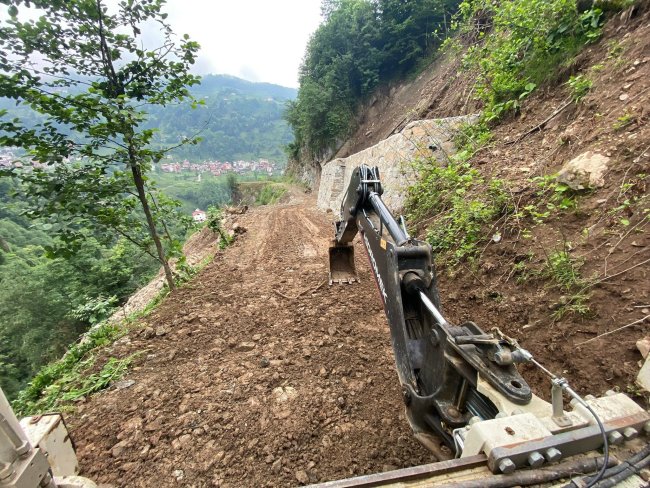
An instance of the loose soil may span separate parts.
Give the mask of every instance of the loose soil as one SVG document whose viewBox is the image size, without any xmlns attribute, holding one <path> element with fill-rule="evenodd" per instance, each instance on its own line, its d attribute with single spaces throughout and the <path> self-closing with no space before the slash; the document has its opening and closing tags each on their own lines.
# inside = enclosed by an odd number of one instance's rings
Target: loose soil
<svg viewBox="0 0 650 488">
<path fill-rule="evenodd" d="M 290 204 L 252 209 L 237 222 L 248 230 L 231 247 L 220 253 L 193 281 L 167 298 L 147 320 L 147 324 L 119 341 L 104 355 L 120 357 L 143 352 L 132 371 L 118 386 L 81 403 L 68 419 L 84 476 L 120 487 L 183 486 L 294 486 L 433 462 L 432 455 L 413 438 L 405 417 L 384 313 L 362 247 L 357 243 L 355 256 L 362 283 L 352 286 L 327 286 L 327 250 L 334 231 L 328 216 L 315 210 L 315 202 L 299 195 Z"/>
</svg>

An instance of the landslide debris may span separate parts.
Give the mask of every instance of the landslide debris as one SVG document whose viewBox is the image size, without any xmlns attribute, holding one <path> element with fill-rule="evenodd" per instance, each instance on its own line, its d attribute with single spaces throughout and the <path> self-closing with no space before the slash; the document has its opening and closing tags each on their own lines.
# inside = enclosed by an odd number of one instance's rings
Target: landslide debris
<svg viewBox="0 0 650 488">
<path fill-rule="evenodd" d="M 293 486 L 433 462 L 431 454 L 414 439 L 404 415 L 387 325 L 362 248 L 357 244 L 357 264 L 363 281 L 359 285 L 328 287 L 326 265 L 331 226 L 327 216 L 315 209 L 314 201 L 301 197 L 292 204 L 252 209 L 239 220 L 248 231 L 189 283 L 168 297 L 141 327 L 119 341 L 105 354 L 120 357 L 144 350 L 126 380 L 134 382 L 127 388 L 111 389 L 80 403 L 68 419 L 84 476 L 119 487 L 182 486 Z"/>
</svg>

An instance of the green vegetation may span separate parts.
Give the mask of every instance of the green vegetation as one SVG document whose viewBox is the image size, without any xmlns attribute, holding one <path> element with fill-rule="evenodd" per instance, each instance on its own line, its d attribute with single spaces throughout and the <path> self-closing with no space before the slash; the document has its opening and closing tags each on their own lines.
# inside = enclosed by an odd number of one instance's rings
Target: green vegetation
<svg viewBox="0 0 650 488">
<path fill-rule="evenodd" d="M 208 208 L 206 226 L 219 236 L 219 248 L 224 249 L 232 243 L 233 239 L 223 227 L 223 214 L 220 208 L 212 206 Z"/>
<path fill-rule="evenodd" d="M 278 202 L 287 192 L 287 191 L 284 185 L 276 183 L 269 183 L 262 188 L 257 196 L 256 201 L 256 205 L 270 205 Z"/>
<path fill-rule="evenodd" d="M 102 321 L 114 311 L 114 307 L 124 302 L 133 292 L 146 283 L 159 269 L 159 263 L 126 239 L 116 235 L 111 242 L 101 242 L 90 235 L 77 252 L 65 259 L 48 257 L 48 249 L 52 247 L 55 240 L 41 223 L 30 221 L 24 214 L 27 207 L 12 197 L 13 184 L 6 178 L 0 178 L 0 255 L 0 379 L 3 388 L 10 398 L 14 396 L 40 367 L 65 353 L 65 347 L 91 326 Z"/>
<path fill-rule="evenodd" d="M 465 68 L 477 74 L 475 88 L 476 95 L 484 104 L 482 119 L 488 122 L 497 120 L 507 112 L 520 109 L 520 101 L 542 84 L 556 76 L 558 66 L 568 63 L 583 46 L 598 39 L 601 34 L 602 12 L 598 7 L 582 12 L 578 10 L 576 0 L 511 0 L 497 3 L 487 0 L 464 1 L 460 7 L 459 24 L 461 36 L 448 43 L 459 43 L 458 39 L 470 39 L 473 43 L 467 50 L 463 58 Z"/>
<path fill-rule="evenodd" d="M 593 84 L 591 80 L 583 75 L 576 76 L 571 76 L 567 84 L 570 88 L 571 92 L 571 97 L 573 101 L 577 103 L 581 102 L 583 98 L 587 95 Z"/>
<path fill-rule="evenodd" d="M 18 415 L 29 415 L 54 410 L 65 401 L 79 398 L 81 391 L 98 391 L 100 383 L 106 385 L 105 378 L 101 373 L 91 380 L 83 375 L 95 365 L 97 349 L 113 342 L 126 332 L 124 328 L 117 325 L 105 323 L 89 332 L 81 341 L 71 346 L 66 354 L 60 359 L 42 368 L 25 389 L 18 396 L 12 404 Z M 127 367 L 123 365 L 120 369 Z"/>
<path fill-rule="evenodd" d="M 294 132 L 295 142 L 288 147 L 291 158 L 320 156 L 334 143 L 348 135 L 352 124 L 353 116 L 359 105 L 381 85 L 408 73 L 418 66 L 419 61 L 435 50 L 444 36 L 452 13 L 456 10 L 459 0 L 414 0 L 406 2 L 402 0 L 324 0 L 323 5 L 324 21 L 311 38 L 300 73 L 300 85 L 297 100 L 289 103 L 286 117 Z"/>
<path fill-rule="evenodd" d="M 42 219 L 56 237 L 51 254 L 69 255 L 79 250 L 93 232 L 110 240 L 117 233 L 157 259 L 164 270 L 168 288 L 173 291 L 175 283 L 169 260 L 169 256 L 182 259 L 181 246 L 167 229 L 178 204 L 156 191 L 155 185 L 149 184 L 148 171 L 174 146 L 162 147 L 154 143 L 154 130 L 144 127 L 147 116 L 142 107 L 161 107 L 189 100 L 189 86 L 198 84 L 198 78 L 189 72 L 200 46 L 186 35 L 178 40 L 167 23 L 161 2 L 125 2 L 109 6 L 102 1 L 73 0 L 58 2 L 12 0 L 8 2 L 10 19 L 3 23 L 0 45 L 4 54 L 0 59 L 0 96 L 30 109 L 42 118 L 36 124 L 8 118 L 6 111 L 0 112 L 0 145 L 21 148 L 38 166 L 13 167 L 8 173 L 22 182 L 16 189 L 31 216 Z M 140 28 L 154 22 L 159 28 L 162 46 L 147 50 Z M 197 142 L 191 138 L 185 138 L 180 144 Z M 38 64 L 30 63 L 36 57 Z"/>
<path fill-rule="evenodd" d="M 553 318 L 559 321 L 566 313 L 575 313 L 581 315 L 586 315 L 590 313 L 590 309 L 587 303 L 590 295 L 587 293 L 588 283 L 580 276 L 579 269 L 584 263 L 572 257 L 566 244 L 562 248 L 547 255 L 545 267 L 542 271 L 541 275 L 551 280 L 554 285 L 561 291 L 566 294 L 561 299 L 553 313 Z"/>
<path fill-rule="evenodd" d="M 480 254 L 480 244 L 488 242 L 493 236 L 485 233 L 485 224 L 508 214 L 511 209 L 510 195 L 503 181 L 493 178 L 487 184 L 488 192 L 481 191 L 486 182 L 479 173 L 467 163 L 456 159 L 451 161 L 445 166 L 434 160 L 419 163 L 422 176 L 420 181 L 410 189 L 408 207 L 413 209 L 410 218 L 415 222 L 426 222 L 429 229 L 427 237 L 439 261 L 443 261 L 451 267 L 465 260 L 472 261 Z"/>
<path fill-rule="evenodd" d="M 190 95 L 203 103 L 194 109 L 183 105 L 150 108 L 145 128 L 156 129 L 155 142 L 163 146 L 178 144 L 185 137 L 197 135 L 201 140 L 196 144 L 180 146 L 170 152 L 173 158 L 200 161 L 217 159 L 223 161 L 268 159 L 279 162 L 287 161 L 283 147 L 293 141 L 291 131 L 283 116 L 287 101 L 295 99 L 296 90 L 263 83 L 253 83 L 223 75 L 209 75 L 202 78 L 200 85 L 190 88 Z"/>
<path fill-rule="evenodd" d="M 174 174 L 158 172 L 152 178 L 163 193 L 177 200 L 181 203 L 180 209 L 184 215 L 190 215 L 197 208 L 206 210 L 209 206 L 223 206 L 231 203 L 236 196 L 238 180 L 261 179 L 268 179 L 267 175 L 255 175 L 237 176 L 232 173 L 219 176 L 214 176 L 208 173 L 202 175 L 199 183 L 196 176 L 189 173 Z"/>
</svg>

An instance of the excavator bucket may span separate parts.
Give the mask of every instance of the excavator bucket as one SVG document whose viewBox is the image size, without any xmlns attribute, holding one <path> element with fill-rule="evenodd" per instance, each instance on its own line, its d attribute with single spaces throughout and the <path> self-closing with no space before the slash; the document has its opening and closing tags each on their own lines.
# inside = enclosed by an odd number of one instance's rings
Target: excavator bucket
<svg viewBox="0 0 650 488">
<path fill-rule="evenodd" d="M 335 240 L 329 250 L 329 284 L 337 283 L 341 284 L 346 283 L 350 284 L 359 281 L 356 272 L 354 258 L 354 248 L 352 244 L 338 244 Z"/>
</svg>

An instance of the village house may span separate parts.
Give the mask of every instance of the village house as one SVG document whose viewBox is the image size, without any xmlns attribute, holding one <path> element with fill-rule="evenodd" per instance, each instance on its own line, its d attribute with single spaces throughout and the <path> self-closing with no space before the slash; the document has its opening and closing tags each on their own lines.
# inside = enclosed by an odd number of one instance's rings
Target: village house
<svg viewBox="0 0 650 488">
<path fill-rule="evenodd" d="M 205 222 L 207 218 L 206 212 L 202 210 L 198 209 L 196 209 L 192 214 L 193 221 L 199 223 Z"/>
</svg>

